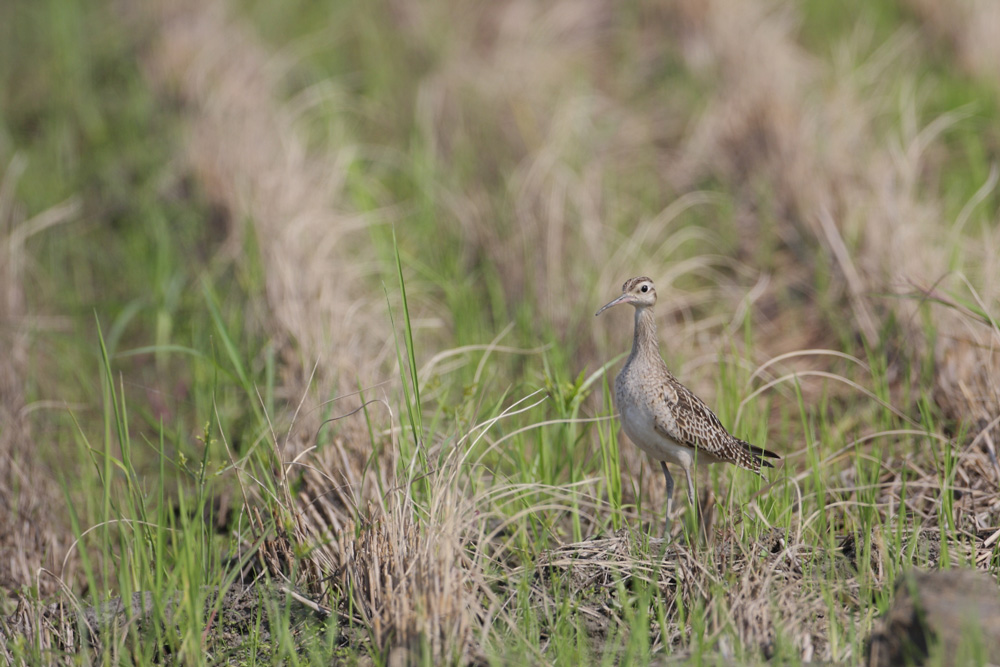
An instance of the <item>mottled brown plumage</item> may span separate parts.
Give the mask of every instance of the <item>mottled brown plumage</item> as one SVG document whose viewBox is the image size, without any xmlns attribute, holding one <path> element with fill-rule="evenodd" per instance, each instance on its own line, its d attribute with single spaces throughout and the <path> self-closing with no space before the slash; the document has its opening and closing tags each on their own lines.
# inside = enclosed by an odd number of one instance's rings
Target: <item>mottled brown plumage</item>
<svg viewBox="0 0 1000 667">
<path fill-rule="evenodd" d="M 601 308 L 597 314 L 614 305 L 629 303 L 635 307 L 635 325 L 632 351 L 615 382 L 616 404 L 620 412 L 623 429 L 632 441 L 653 459 L 660 462 L 667 484 L 667 512 L 666 529 L 668 534 L 672 507 L 673 480 L 665 463 L 670 462 L 681 466 L 687 478 L 689 500 L 694 506 L 695 496 L 691 470 L 696 461 L 703 463 L 730 462 L 759 474 L 762 466 L 774 467 L 762 457 L 779 458 L 776 454 L 732 436 L 707 405 L 673 376 L 660 356 L 655 323 L 651 310 L 656 301 L 656 292 L 651 279 L 643 276 L 630 279 L 623 285 L 622 295 Z"/>
</svg>

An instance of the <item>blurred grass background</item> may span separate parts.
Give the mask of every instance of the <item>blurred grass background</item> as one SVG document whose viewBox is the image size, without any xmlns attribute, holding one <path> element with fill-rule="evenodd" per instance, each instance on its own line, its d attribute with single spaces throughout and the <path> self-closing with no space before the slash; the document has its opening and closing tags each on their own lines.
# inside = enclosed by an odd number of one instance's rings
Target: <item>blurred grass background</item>
<svg viewBox="0 0 1000 667">
<path fill-rule="evenodd" d="M 285 529 L 301 561 L 289 577 L 340 612 L 305 643 L 281 610 L 271 610 L 271 638 L 238 648 L 210 642 L 213 650 L 275 661 L 374 660 L 381 665 L 402 649 L 415 661 L 630 661 L 667 653 L 695 659 L 856 660 L 902 569 L 967 564 L 995 571 L 997 516 L 997 236 L 998 72 L 987 28 L 1000 22 L 989 0 L 825 2 L 359 2 L 31 2 L 16 0 L 0 6 L 0 230 L 4 299 L 0 314 L 0 496 L 7 510 L 0 556 L 5 613 L 21 594 L 46 600 L 64 588 L 93 602 L 138 590 L 171 591 L 232 584 L 230 555 Z M 700 480 L 715 521 L 704 546 L 689 521 L 670 568 L 641 536 L 663 517 L 660 473 L 618 437 L 608 390 L 632 329 L 623 313 L 592 317 L 628 277 L 643 273 L 658 283 L 660 337 L 666 362 L 739 435 L 786 456 L 768 491 L 752 475 L 714 468 Z M 196 602 L 155 641 L 193 663 L 206 661 L 207 613 Z M 395 595 L 405 606 L 379 600 L 379 569 L 364 559 L 382 548 L 394 554 L 401 572 L 432 572 Z M 598 570 L 585 586 L 560 552 Z M 266 525 L 247 524 L 251 506 L 265 508 Z M 587 537 L 609 540 L 606 552 L 588 552 Z M 133 643 L 134 662 L 153 655 Z"/>
</svg>

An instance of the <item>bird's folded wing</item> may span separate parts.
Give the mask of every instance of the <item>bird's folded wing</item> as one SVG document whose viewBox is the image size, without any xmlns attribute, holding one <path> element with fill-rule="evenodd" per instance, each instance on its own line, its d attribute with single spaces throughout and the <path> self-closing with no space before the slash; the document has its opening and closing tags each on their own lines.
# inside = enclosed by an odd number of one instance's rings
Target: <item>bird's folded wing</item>
<svg viewBox="0 0 1000 667">
<path fill-rule="evenodd" d="M 655 398 L 657 403 L 662 403 L 662 409 L 654 409 L 654 428 L 663 435 L 680 444 L 689 446 L 723 459 L 730 458 L 726 455 L 731 447 L 726 447 L 733 439 L 717 417 L 705 403 L 683 385 L 675 383 L 665 387 Z"/>
</svg>

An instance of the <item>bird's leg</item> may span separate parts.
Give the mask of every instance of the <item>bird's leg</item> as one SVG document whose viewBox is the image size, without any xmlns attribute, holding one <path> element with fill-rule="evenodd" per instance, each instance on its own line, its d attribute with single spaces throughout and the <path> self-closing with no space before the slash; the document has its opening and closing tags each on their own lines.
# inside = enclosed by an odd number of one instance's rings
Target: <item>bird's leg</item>
<svg viewBox="0 0 1000 667">
<path fill-rule="evenodd" d="M 671 519 L 674 485 L 674 481 L 665 462 L 660 460 L 661 467 L 665 477 L 666 485 L 666 513 L 664 539 L 670 539 L 670 534 Z"/>
<path fill-rule="evenodd" d="M 686 477 L 688 488 L 688 496 L 690 504 L 694 513 L 696 523 L 698 519 L 698 508 L 696 500 L 695 490 L 689 462 L 689 465 L 684 465 L 683 467 Z"/>
</svg>

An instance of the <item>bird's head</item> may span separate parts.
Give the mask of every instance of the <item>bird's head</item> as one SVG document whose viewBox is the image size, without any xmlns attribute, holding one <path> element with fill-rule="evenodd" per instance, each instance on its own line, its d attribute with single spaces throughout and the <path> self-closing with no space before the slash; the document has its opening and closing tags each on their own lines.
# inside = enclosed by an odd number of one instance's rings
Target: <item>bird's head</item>
<svg viewBox="0 0 1000 667">
<path fill-rule="evenodd" d="M 657 297 L 654 285 L 651 279 L 644 276 L 632 278 L 625 282 L 622 288 L 622 294 L 601 308 L 595 315 L 599 315 L 605 310 L 613 306 L 628 302 L 638 309 L 654 306 Z"/>
</svg>

